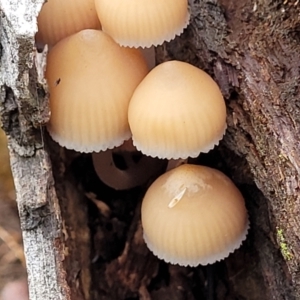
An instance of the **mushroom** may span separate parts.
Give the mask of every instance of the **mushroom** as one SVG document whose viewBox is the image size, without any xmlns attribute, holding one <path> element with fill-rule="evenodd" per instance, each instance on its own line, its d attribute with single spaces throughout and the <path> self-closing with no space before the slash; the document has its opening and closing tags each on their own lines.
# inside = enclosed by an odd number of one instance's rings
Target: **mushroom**
<svg viewBox="0 0 300 300">
<path fill-rule="evenodd" d="M 95 5 L 93 0 L 53 0 L 49 0 L 44 3 L 37 19 L 38 25 L 38 31 L 36 35 L 36 42 L 38 47 L 42 48 L 47 43 L 50 47 L 52 46 L 62 39 L 83 29 L 101 29 L 101 25 L 95 9 Z"/>
<path fill-rule="evenodd" d="M 88 29 L 75 34 L 61 41 L 52 48 L 48 55 L 46 74 L 50 95 L 50 104 L 51 116 L 47 128 L 52 138 L 62 146 L 82 152 L 98 152 L 121 145 L 126 140 L 130 138 L 131 134 L 128 123 L 127 114 L 129 101 L 135 88 L 148 72 L 146 63 L 142 55 L 137 49 L 123 48 L 113 41 L 111 37 L 101 31 Z"/>
<path fill-rule="evenodd" d="M 155 177 L 162 173 L 166 166 L 166 161 L 144 155 L 135 148 L 132 144 L 132 140 L 131 139 L 119 147 L 97 153 L 93 153 L 92 156 L 94 168 L 100 180 L 107 185 L 117 190 L 127 190 L 145 184 L 151 177 Z"/>
<path fill-rule="evenodd" d="M 140 47 L 138 48 L 141 52 L 147 63 L 149 70 L 152 70 L 156 65 L 155 48 L 156 47 L 152 46 L 149 48 L 142 48 Z"/>
<path fill-rule="evenodd" d="M 0 299 L 3 300 L 29 300 L 29 296 L 28 285 L 27 280 L 23 279 L 18 279 L 20 280 L 13 281 L 6 284 L 0 294 Z"/>
<path fill-rule="evenodd" d="M 187 63 L 178 61 L 169 61 L 156 66 L 143 80 L 138 86 L 134 92 L 129 105 L 128 118 L 134 145 L 142 152 L 147 155 L 155 157 L 171 159 L 194 157 L 198 156 L 200 152 L 207 152 L 217 144 L 224 134 L 226 129 L 226 109 L 224 99 L 218 86 L 212 78 L 205 72 Z"/>
<path fill-rule="evenodd" d="M 187 26 L 189 21 L 188 4 L 188 0 L 142 0 L 125 1 L 119 0 L 95 0 L 96 9 L 104 31 L 111 35 L 121 46 L 138 47 L 147 47 L 160 45 L 165 41 L 169 41 L 175 38 L 175 36 L 181 34 Z"/>
<path fill-rule="evenodd" d="M 249 228 L 248 217 L 243 197 L 229 178 L 219 171 L 208 167 L 193 165 L 182 165 L 160 176 L 149 188 L 142 202 L 142 223 L 145 241 L 148 247 L 157 257 L 173 264 L 188 266 L 207 265 L 223 259 L 240 246 L 245 239 Z"/>
</svg>

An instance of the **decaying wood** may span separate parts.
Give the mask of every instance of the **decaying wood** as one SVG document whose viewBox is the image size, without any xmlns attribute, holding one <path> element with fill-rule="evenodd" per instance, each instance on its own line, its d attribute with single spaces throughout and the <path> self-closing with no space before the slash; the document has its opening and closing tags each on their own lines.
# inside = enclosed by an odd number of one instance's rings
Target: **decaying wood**
<svg viewBox="0 0 300 300">
<path fill-rule="evenodd" d="M 70 299 L 70 289 L 74 295 L 79 287 L 66 282 L 69 275 L 64 265 L 67 254 L 67 244 L 64 232 L 64 224 L 58 199 L 56 195 L 49 156 L 44 146 L 40 124 L 46 122 L 49 117 L 47 110 L 47 100 L 43 86 L 43 82 L 39 82 L 38 75 L 42 66 L 35 64 L 38 55 L 34 49 L 34 34 L 36 30 L 36 17 L 41 7 L 43 1 L 11 1 L 3 0 L 1 4 L 1 105 L 3 127 L 8 135 L 12 170 L 14 178 L 22 230 L 23 234 L 29 281 L 30 299 Z"/>
<path fill-rule="evenodd" d="M 218 1 L 196 1 L 192 2 L 193 21 L 188 31 L 179 39 L 161 48 L 163 60 L 167 52 L 168 57 L 189 61 L 207 70 L 216 78 L 227 100 L 229 126 L 224 144 L 240 156 L 246 159 L 256 184 L 268 199 L 268 214 L 271 220 L 270 238 L 276 238 L 286 263 L 298 297 L 300 297 L 299 264 L 299 162 L 299 96 L 300 62 L 299 58 L 300 44 L 300 6 L 297 1 L 242 1 L 222 0 Z M 187 49 L 182 47 L 187 44 Z"/>
<path fill-rule="evenodd" d="M 49 138 L 42 126 L 49 118 L 46 84 L 42 77 L 44 65 L 44 54 L 36 52 L 34 46 L 35 20 L 43 1 L 18 0 L 0 0 L 1 14 L 0 82 L 1 90 L 1 112 L 3 127 L 8 136 L 12 168 L 15 182 L 29 278 L 30 298 L 35 300 L 54 299 L 102 300 L 139 299 L 169 299 L 173 300 L 212 299 L 225 300 L 241 299 L 257 300 L 266 299 L 291 300 L 300 298 L 299 262 L 300 245 L 299 182 L 300 163 L 298 138 L 300 117 L 299 106 L 300 58 L 300 4 L 295 0 L 218 0 L 190 0 L 191 24 L 183 35 L 157 49 L 157 62 L 175 58 L 189 62 L 209 72 L 218 82 L 226 99 L 228 129 L 224 140 L 216 150 L 192 161 L 217 167 L 229 175 L 238 184 L 246 199 L 251 226 L 248 238 L 241 248 L 225 260 L 210 267 L 186 268 L 162 263 L 148 251 L 143 242 L 139 214 L 139 204 L 148 185 L 120 193 L 107 187 L 98 180 L 93 169 L 90 155 L 81 155 L 61 148 Z"/>
</svg>

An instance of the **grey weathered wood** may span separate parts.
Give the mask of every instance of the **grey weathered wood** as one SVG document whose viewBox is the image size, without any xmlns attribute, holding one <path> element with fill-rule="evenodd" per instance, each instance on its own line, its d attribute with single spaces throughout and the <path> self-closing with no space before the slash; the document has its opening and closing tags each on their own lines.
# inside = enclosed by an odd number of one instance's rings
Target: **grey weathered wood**
<svg viewBox="0 0 300 300">
<path fill-rule="evenodd" d="M 0 67 L 1 105 L 3 127 L 8 134 L 11 163 L 15 184 L 19 211 L 23 235 L 29 282 L 30 299 L 35 300 L 47 299 L 60 300 L 70 299 L 63 266 L 62 220 L 53 181 L 49 157 L 43 146 L 39 123 L 47 121 L 47 111 L 43 111 L 48 98 L 37 96 L 42 86 L 38 81 L 35 60 L 37 54 L 34 49 L 34 35 L 37 28 L 36 23 L 36 17 L 42 5 L 42 0 L 34 1 L 1 0 L 0 6 L 1 10 L 1 63 Z"/>
</svg>

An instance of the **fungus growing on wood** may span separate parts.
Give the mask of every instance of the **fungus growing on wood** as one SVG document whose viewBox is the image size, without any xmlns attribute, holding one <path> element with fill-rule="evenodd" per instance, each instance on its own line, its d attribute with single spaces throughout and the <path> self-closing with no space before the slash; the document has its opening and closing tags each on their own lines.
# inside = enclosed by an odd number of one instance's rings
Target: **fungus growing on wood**
<svg viewBox="0 0 300 300">
<path fill-rule="evenodd" d="M 224 134 L 226 129 L 226 109 L 224 99 L 218 86 L 208 74 L 201 70 L 187 63 L 176 61 L 170 61 L 161 64 L 154 68 L 143 80 L 135 90 L 129 105 L 128 118 L 134 144 L 140 151 L 147 155 L 161 158 L 174 159 L 192 157 L 198 156 L 200 152 L 207 152 L 217 144 Z"/>
<path fill-rule="evenodd" d="M 153 45 L 152 47 L 148 48 L 142 48 L 140 47 L 138 48 L 141 52 L 147 63 L 149 70 L 152 70 L 156 65 L 155 48 Z"/>
<path fill-rule="evenodd" d="M 159 258 L 171 263 L 186 266 L 193 266 L 210 264 L 223 259 L 240 246 L 243 240 L 245 240 L 249 225 L 247 213 L 242 195 L 229 178 L 219 171 L 208 167 L 192 165 L 182 165 L 160 176 L 149 188 L 142 202 L 142 223 L 145 241 L 149 249 Z"/>
<path fill-rule="evenodd" d="M 169 41 L 175 38 L 175 36 L 181 34 L 188 24 L 189 20 L 188 5 L 188 0 L 154 0 L 150 1 L 146 0 L 134 0 L 130 1 L 114 0 L 96 0 L 95 4 L 97 12 L 102 24 L 103 30 L 113 37 L 120 45 L 132 47 L 147 47 L 160 45 L 165 41 Z"/>
<path fill-rule="evenodd" d="M 95 9 L 95 5 L 93 0 L 63 0 L 65 1 L 57 0 L 48 0 L 43 5 L 38 17 L 38 31 L 36 35 L 36 42 L 39 47 L 43 47 L 47 43 L 50 47 L 56 44 L 57 42 L 66 37 L 84 29 L 101 29 L 101 25 Z"/>
<path fill-rule="evenodd" d="M 50 95 L 50 104 L 51 116 L 47 127 L 51 137 L 62 146 L 82 152 L 102 151 L 120 145 L 131 136 L 127 118 L 128 104 L 135 88 L 148 72 L 147 64 L 138 49 L 121 48 L 111 37 L 101 31 L 95 30 L 84 30 L 61 41 L 53 47 L 48 56 L 46 74 Z"/>
<path fill-rule="evenodd" d="M 165 160 L 158 159 L 143 155 L 141 152 L 137 151 L 133 145 L 131 139 L 119 147 L 97 153 L 93 153 L 92 156 L 94 168 L 101 181 L 107 185 L 117 190 L 127 190 L 145 184 L 150 178 L 154 178 L 163 172 L 167 164 Z"/>
</svg>

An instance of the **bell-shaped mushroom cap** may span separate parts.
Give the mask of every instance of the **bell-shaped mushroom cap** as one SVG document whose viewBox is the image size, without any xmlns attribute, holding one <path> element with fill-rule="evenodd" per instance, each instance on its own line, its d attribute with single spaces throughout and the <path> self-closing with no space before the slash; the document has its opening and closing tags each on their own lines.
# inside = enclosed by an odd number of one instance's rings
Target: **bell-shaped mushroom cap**
<svg viewBox="0 0 300 300">
<path fill-rule="evenodd" d="M 165 41 L 169 41 L 175 38 L 175 36 L 181 34 L 189 21 L 188 4 L 188 0 L 133 0 L 129 1 L 117 0 L 96 0 L 95 4 L 97 12 L 102 24 L 103 30 L 113 37 L 118 43 L 124 46 L 135 47 L 149 47 L 152 45 L 156 46 L 161 44 Z"/>
<path fill-rule="evenodd" d="M 144 79 L 138 86 L 133 95 L 129 105 L 129 122 L 132 133 L 133 142 L 137 149 L 147 155 L 155 157 L 171 159 L 194 157 L 198 156 L 200 152 L 207 152 L 215 146 L 223 136 L 226 129 L 226 109 L 223 97 L 218 86 L 208 74 L 201 70 L 187 63 L 176 61 L 170 61 L 161 64 L 154 68 Z"/>
<path fill-rule="evenodd" d="M 43 5 L 38 18 L 38 31 L 36 35 L 36 42 L 38 46 L 42 46 L 46 44 L 52 46 L 62 39 L 84 29 L 101 29 L 101 25 L 95 9 L 95 5 L 93 0 L 48 0 Z"/>
<path fill-rule="evenodd" d="M 193 266 L 211 264 L 226 257 L 238 247 L 246 237 L 249 225 L 247 213 L 242 195 L 229 178 L 217 170 L 202 166 L 192 165 L 182 165 L 160 176 L 149 188 L 142 202 L 142 223 L 145 241 L 150 250 L 161 259 L 174 264 Z"/>
<path fill-rule="evenodd" d="M 56 44 L 49 53 L 47 62 L 46 77 L 49 88 L 51 117 L 47 127 L 51 137 L 62 146 L 82 152 L 102 151 L 120 145 L 131 136 L 127 118 L 128 104 L 135 88 L 148 72 L 146 63 L 140 52 L 136 49 L 122 48 L 106 34 L 97 30 L 84 30 L 69 37 Z"/>
<path fill-rule="evenodd" d="M 144 184 L 151 178 L 156 177 L 163 172 L 167 164 L 166 160 L 163 160 L 143 155 L 143 154 L 135 149 L 130 141 L 130 140 L 119 147 L 97 153 L 93 153 L 92 156 L 94 168 L 101 181 L 107 185 L 117 190 L 127 190 Z"/>
</svg>

